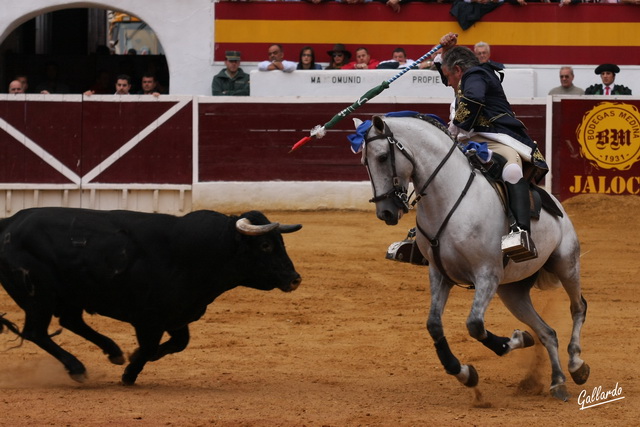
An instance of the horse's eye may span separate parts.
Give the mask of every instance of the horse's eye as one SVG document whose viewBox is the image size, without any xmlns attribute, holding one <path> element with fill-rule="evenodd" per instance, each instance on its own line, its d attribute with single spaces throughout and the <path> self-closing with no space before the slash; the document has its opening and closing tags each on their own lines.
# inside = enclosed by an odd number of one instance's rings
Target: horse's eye
<svg viewBox="0 0 640 427">
<path fill-rule="evenodd" d="M 388 159 L 388 154 L 385 153 L 385 154 L 380 155 L 377 160 L 378 160 L 379 163 L 385 163 Z"/>
</svg>

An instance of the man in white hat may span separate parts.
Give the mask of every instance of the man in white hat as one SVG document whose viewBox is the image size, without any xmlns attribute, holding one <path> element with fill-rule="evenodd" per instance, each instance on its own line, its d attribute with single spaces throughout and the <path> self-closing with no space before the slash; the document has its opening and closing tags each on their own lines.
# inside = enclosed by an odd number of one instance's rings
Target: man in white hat
<svg viewBox="0 0 640 427">
<path fill-rule="evenodd" d="M 614 64 L 600 64 L 595 70 L 595 74 L 599 74 L 603 84 L 595 84 L 588 87 L 585 91 L 585 95 L 632 95 L 632 90 L 622 85 L 614 85 L 616 74 L 620 72 L 620 68 Z"/>
</svg>

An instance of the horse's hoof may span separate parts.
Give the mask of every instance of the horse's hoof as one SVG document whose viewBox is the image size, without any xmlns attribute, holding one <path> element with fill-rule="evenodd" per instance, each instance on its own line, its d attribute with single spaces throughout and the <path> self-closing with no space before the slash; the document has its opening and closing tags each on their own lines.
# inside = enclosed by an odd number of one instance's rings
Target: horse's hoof
<svg viewBox="0 0 640 427">
<path fill-rule="evenodd" d="M 469 367 L 469 378 L 465 384 L 465 386 L 470 387 L 475 387 L 477 386 L 479 382 L 479 378 L 478 374 L 476 370 L 472 365 L 468 365 Z"/>
<path fill-rule="evenodd" d="M 534 346 L 535 342 L 533 336 L 527 331 L 522 331 L 523 347 L 524 348 Z"/>
<path fill-rule="evenodd" d="M 516 349 L 525 348 L 533 346 L 535 343 L 533 336 L 529 332 L 516 329 L 513 333 L 511 337 L 508 341 L 508 351 Z"/>
<path fill-rule="evenodd" d="M 557 399 L 565 402 L 569 400 L 570 396 L 565 384 L 559 384 L 561 385 L 553 386 L 551 387 L 550 392 L 553 397 Z"/>
<path fill-rule="evenodd" d="M 461 383 L 467 387 L 476 387 L 479 381 L 478 375 L 476 369 L 471 365 L 461 365 L 460 372 L 454 375 Z"/>
<path fill-rule="evenodd" d="M 79 383 L 84 383 L 87 379 L 88 378 L 86 372 L 82 372 L 82 373 L 69 374 L 70 378 L 75 381 Z"/>
<path fill-rule="evenodd" d="M 576 384 L 581 385 L 585 383 L 588 379 L 590 374 L 590 369 L 589 365 L 585 362 L 583 362 L 583 364 L 575 371 L 570 373 L 573 380 Z"/>
<path fill-rule="evenodd" d="M 108 357 L 109 361 L 113 364 L 118 365 L 122 365 L 125 363 L 125 359 L 123 355 L 121 354 L 117 355 L 113 355 Z"/>
</svg>

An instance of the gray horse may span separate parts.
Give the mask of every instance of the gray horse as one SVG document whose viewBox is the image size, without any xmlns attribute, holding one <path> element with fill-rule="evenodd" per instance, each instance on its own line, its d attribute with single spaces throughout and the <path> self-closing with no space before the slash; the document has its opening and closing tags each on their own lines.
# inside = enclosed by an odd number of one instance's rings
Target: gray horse
<svg viewBox="0 0 640 427">
<path fill-rule="evenodd" d="M 569 397 L 559 359 L 557 334 L 536 312 L 530 299 L 530 288 L 535 285 L 543 288 L 561 284 L 569 296 L 573 327 L 569 347 L 569 371 L 577 384 L 584 384 L 589 377 L 589 366 L 581 359 L 580 332 L 586 316 L 587 304 L 581 293 L 580 278 L 580 253 L 579 242 L 572 223 L 559 203 L 551 196 L 556 205 L 557 216 L 542 209 L 539 219 L 532 221 L 532 233 L 537 244 L 538 258 L 516 263 L 504 258 L 501 249 L 501 237 L 509 231 L 508 222 L 499 196 L 487 180 L 474 169 L 445 128 L 438 121 L 424 117 L 388 117 L 374 116 L 366 137 L 361 160 L 367 168 L 373 189 L 377 217 L 389 225 L 396 225 L 411 203 L 407 191 L 411 182 L 416 190 L 416 197 L 412 204 L 417 204 L 417 244 L 429 263 L 431 302 L 427 328 L 435 344 L 437 354 L 446 371 L 470 388 L 478 385 L 478 374 L 473 366 L 461 364 L 451 351 L 443 332 L 442 315 L 450 291 L 456 283 L 475 287 L 473 303 L 466 324 L 470 335 L 501 356 L 514 349 L 532 346 L 534 342 L 530 333 L 516 330 L 510 338 L 497 336 L 485 329 L 484 316 L 490 302 L 496 293 L 515 317 L 533 329 L 548 352 L 552 369 L 550 393 L 556 398 L 566 401 Z"/>
</svg>

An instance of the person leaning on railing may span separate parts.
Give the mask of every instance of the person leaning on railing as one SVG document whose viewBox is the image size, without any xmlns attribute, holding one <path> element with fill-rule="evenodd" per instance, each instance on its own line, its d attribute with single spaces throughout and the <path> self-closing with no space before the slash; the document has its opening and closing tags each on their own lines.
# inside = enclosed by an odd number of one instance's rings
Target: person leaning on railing
<svg viewBox="0 0 640 427">
<path fill-rule="evenodd" d="M 279 70 L 287 73 L 292 72 L 296 69 L 297 65 L 295 62 L 284 60 L 284 51 L 282 45 L 278 44 L 271 44 L 268 49 L 268 55 L 269 59 L 261 62 L 258 65 L 258 71 L 268 71 Z"/>
</svg>

